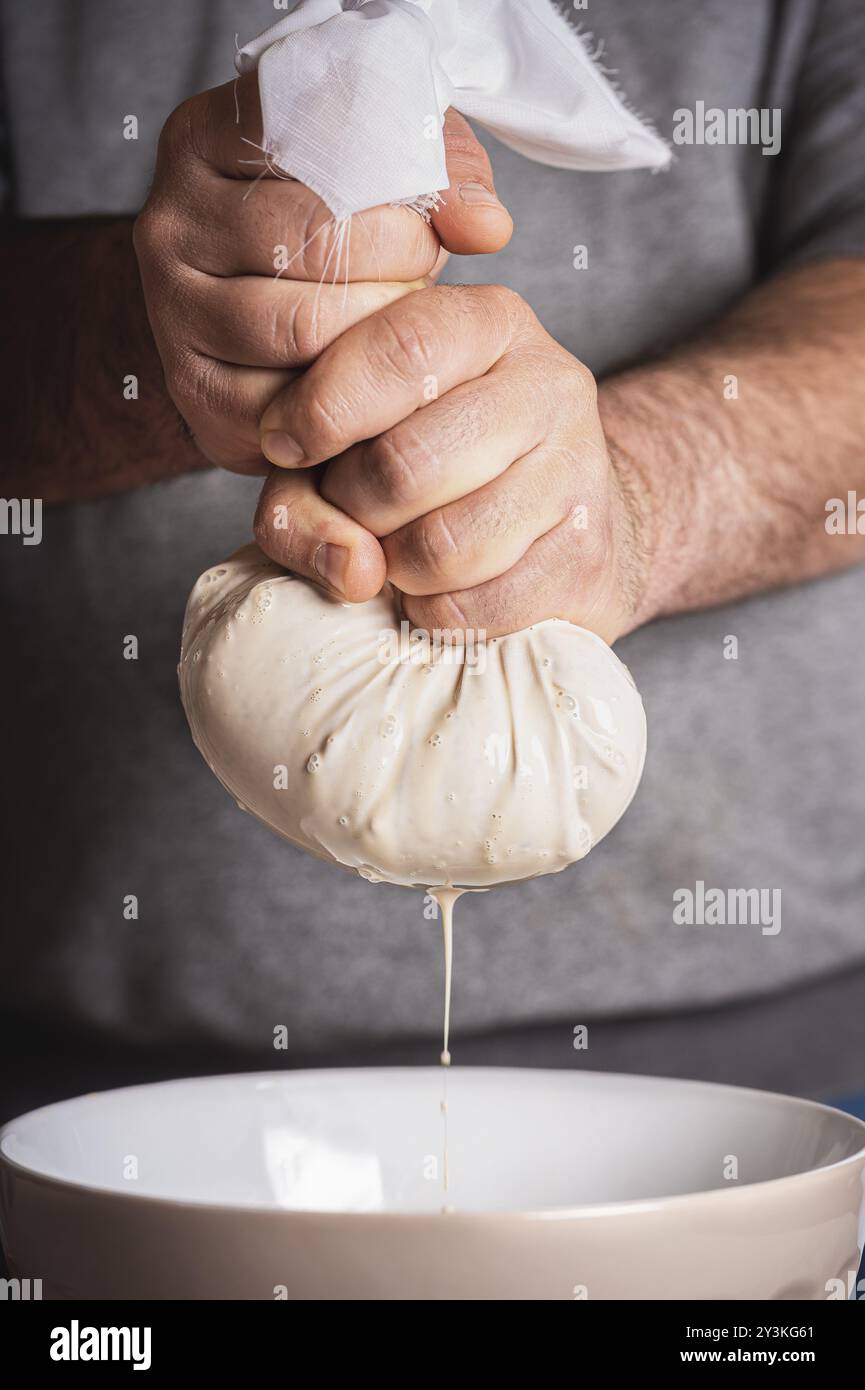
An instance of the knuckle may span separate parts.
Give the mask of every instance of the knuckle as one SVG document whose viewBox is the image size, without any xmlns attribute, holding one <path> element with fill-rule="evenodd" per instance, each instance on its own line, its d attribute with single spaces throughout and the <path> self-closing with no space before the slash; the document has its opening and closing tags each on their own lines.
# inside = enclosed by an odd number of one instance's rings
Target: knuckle
<svg viewBox="0 0 865 1390">
<path fill-rule="evenodd" d="M 171 398 L 184 415 L 208 418 L 222 430 L 227 423 L 231 432 L 230 439 L 240 436 L 247 439 L 244 427 L 255 424 L 255 411 L 232 390 L 230 371 L 219 361 L 202 355 L 191 349 L 184 349 L 177 354 L 166 373 L 166 380 Z"/>
<path fill-rule="evenodd" d="M 176 228 L 176 218 L 169 206 L 164 201 L 151 198 L 134 220 L 132 232 L 133 246 L 139 261 L 158 262 L 163 259 L 166 249 L 173 241 Z"/>
<path fill-rule="evenodd" d="M 150 205 L 146 204 L 134 221 L 132 231 L 133 248 L 139 261 L 149 254 L 151 248 L 155 242 L 153 227 L 153 212 Z"/>
<path fill-rule="evenodd" d="M 432 460 L 430 452 L 412 427 L 403 425 L 386 432 L 366 448 L 368 479 L 374 493 L 383 500 L 407 505 L 413 503 L 422 493 L 422 476 L 428 472 Z"/>
<path fill-rule="evenodd" d="M 428 372 L 432 364 L 431 341 L 429 329 L 424 330 L 409 316 L 384 310 L 379 313 L 377 322 L 376 347 L 385 364 L 403 380 L 412 381 Z"/>
<path fill-rule="evenodd" d="M 166 372 L 166 382 L 172 399 L 182 412 L 189 410 L 202 411 L 215 410 L 221 395 L 219 384 L 219 364 L 213 359 L 205 357 L 189 349 L 182 349 L 175 356 Z"/>
<path fill-rule="evenodd" d="M 150 313 L 179 325 L 194 322 L 194 304 L 196 281 L 185 259 L 182 244 L 182 214 L 169 200 L 153 200 L 141 211 L 133 224 L 132 234 L 133 248 L 138 262 L 142 287 Z"/>
<path fill-rule="evenodd" d="M 321 283 L 333 261 L 337 232 L 336 222 L 317 200 L 313 200 L 307 209 L 303 220 L 299 247 L 291 264 L 298 267 L 294 273 L 304 279 Z"/>
<path fill-rule="evenodd" d="M 491 338 L 502 346 L 513 343 L 515 339 L 527 338 L 532 323 L 538 324 L 531 309 L 517 292 L 505 286 L 491 285 L 443 287 L 444 292 L 457 295 L 457 309 L 469 324 L 478 324 L 484 327 Z"/>
<path fill-rule="evenodd" d="M 327 459 L 341 451 L 346 434 L 347 405 L 324 387 L 320 385 L 303 396 L 298 414 L 300 429 L 296 431 L 299 441 L 309 454 L 319 454 Z"/>
<path fill-rule="evenodd" d="M 576 393 L 580 404 L 586 410 L 593 408 L 597 402 L 597 384 L 594 376 L 590 369 L 575 357 L 572 361 L 573 365 L 571 369 L 574 383 L 573 389 Z"/>
<path fill-rule="evenodd" d="M 410 526 L 406 550 L 413 573 L 418 577 L 434 582 L 446 581 L 454 557 L 458 555 L 458 548 L 454 537 L 444 518 L 443 512 L 439 509 L 421 518 Z"/>
<path fill-rule="evenodd" d="M 458 593 L 448 593 L 440 596 L 441 604 L 441 620 L 438 626 L 456 626 L 467 628 L 473 626 L 474 618 L 468 613 L 468 608 L 463 595 Z"/>
<path fill-rule="evenodd" d="M 231 471 L 246 474 L 262 472 L 263 462 L 259 448 L 256 413 L 232 392 L 230 378 L 222 364 L 186 348 L 175 355 L 165 370 L 166 388 L 171 399 L 192 433 L 197 447 L 208 461 Z"/>
<path fill-rule="evenodd" d="M 162 128 L 159 139 L 159 155 L 173 159 L 181 150 L 188 150 L 193 143 L 193 133 L 201 117 L 201 95 L 198 94 L 184 101 L 170 113 Z"/>
<path fill-rule="evenodd" d="M 533 387 L 533 407 L 554 437 L 559 437 L 563 426 L 565 434 L 571 433 L 575 418 L 582 420 L 581 429 L 597 412 L 597 384 L 590 369 L 545 336 L 532 333 L 515 344 L 515 360 L 529 374 Z"/>
<path fill-rule="evenodd" d="M 492 313 L 504 320 L 512 329 L 518 326 L 524 326 L 529 317 L 535 318 L 526 302 L 518 292 L 507 286 L 494 284 L 481 287 L 484 301 Z"/>
<path fill-rule="evenodd" d="M 290 321 L 291 315 L 287 315 L 280 297 L 269 288 L 257 297 L 252 312 L 248 309 L 238 309 L 238 313 L 251 314 L 244 327 L 265 359 L 274 363 L 286 360 L 293 340 Z"/>
<path fill-rule="evenodd" d="M 414 548 L 425 572 L 434 578 L 442 577 L 449 560 L 458 549 L 440 510 L 420 519 L 415 525 Z"/>
<path fill-rule="evenodd" d="M 526 302 L 518 292 L 508 286 L 500 284 L 489 284 L 480 287 L 485 297 L 494 303 L 511 312 L 517 312 L 524 313 L 527 307 Z"/>
<path fill-rule="evenodd" d="M 461 595 L 457 593 L 442 593 L 429 596 L 406 596 L 403 602 L 404 611 L 410 622 L 416 627 L 422 627 L 429 631 L 436 629 L 447 630 L 470 628 L 474 625 L 466 611 Z"/>
<path fill-rule="evenodd" d="M 315 300 L 299 289 L 292 297 L 284 324 L 282 313 L 275 315 L 279 322 L 273 327 L 283 349 L 287 344 L 298 364 L 311 362 L 319 356 L 326 345 L 322 329 L 320 312 L 316 311 Z"/>
</svg>

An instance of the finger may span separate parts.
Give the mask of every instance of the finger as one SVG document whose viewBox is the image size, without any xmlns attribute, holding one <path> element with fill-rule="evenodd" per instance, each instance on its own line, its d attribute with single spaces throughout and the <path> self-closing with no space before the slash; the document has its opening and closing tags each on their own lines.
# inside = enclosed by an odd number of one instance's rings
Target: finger
<svg viewBox="0 0 865 1390">
<path fill-rule="evenodd" d="M 537 388 L 513 353 L 505 355 L 481 380 L 458 386 L 377 437 L 354 446 L 329 464 L 320 486 L 323 495 L 378 536 L 386 536 L 413 521 L 484 486 L 537 446 L 550 424 Z"/>
<path fill-rule="evenodd" d="M 272 470 L 261 493 L 255 519 L 255 537 L 262 550 L 279 564 L 322 585 L 339 598 L 354 602 L 367 600 L 379 592 L 385 579 L 385 561 L 379 542 L 354 521 L 319 496 L 316 472 L 308 471 L 287 474 Z"/>
<path fill-rule="evenodd" d="M 342 284 L 354 281 L 408 281 L 430 276 L 441 267 L 442 250 L 434 229 L 406 206 L 378 207 L 352 217 L 349 224 L 338 224 L 325 204 L 303 184 L 266 177 L 254 184 L 226 177 L 207 168 L 197 176 L 197 196 L 186 198 L 183 218 L 173 230 L 177 254 L 186 263 L 211 274 L 279 276 L 284 279 Z"/>
<path fill-rule="evenodd" d="M 183 219 L 172 216 L 170 230 L 179 240 L 179 254 L 189 264 L 214 274 L 273 274 L 280 269 L 289 277 L 316 281 L 337 275 L 340 280 L 410 280 L 425 277 L 439 261 L 441 246 L 434 228 L 408 207 L 383 206 L 356 215 L 342 231 L 324 202 L 302 184 L 279 173 L 261 150 L 261 118 L 256 74 L 251 73 L 185 101 L 167 120 L 160 139 L 154 202 L 159 205 L 158 188 L 175 188 L 181 170 Z"/>
<path fill-rule="evenodd" d="M 276 178 L 278 172 L 268 165 L 262 147 L 262 126 L 257 74 L 246 74 L 222 85 L 193 95 L 172 111 L 162 128 L 158 141 L 155 186 L 174 182 L 178 175 L 182 181 L 199 179 L 203 171 L 248 183 L 261 175 Z"/>
<path fill-rule="evenodd" d="M 316 285 L 250 276 L 223 278 L 191 272 L 190 303 L 194 300 L 195 312 L 187 317 L 191 345 L 203 354 L 230 363 L 261 367 L 302 367 L 313 361 L 337 337 L 354 324 L 423 285 L 421 281 L 409 285 L 375 282 L 344 286 Z"/>
<path fill-rule="evenodd" d="M 488 484 L 450 504 L 433 510 L 383 540 L 389 580 L 407 595 L 432 595 L 480 585 L 512 569 L 535 541 L 559 523 L 568 514 L 575 502 L 577 473 L 573 452 L 541 447 L 513 463 L 508 470 Z"/>
<path fill-rule="evenodd" d="M 231 471 L 246 474 L 267 474 L 269 466 L 261 454 L 258 437 L 258 419 L 270 400 L 288 381 L 290 373 L 261 369 L 231 366 L 185 349 L 178 351 L 158 343 L 164 363 L 166 386 L 173 401 L 192 433 L 202 453 L 212 462 Z"/>
<path fill-rule="evenodd" d="M 285 467 L 307 466 L 332 458 L 352 445 L 388 430 L 425 403 L 431 390 L 438 396 L 486 372 L 505 352 L 525 311 L 519 297 L 499 286 L 437 286 L 410 294 L 348 330 L 330 346 L 300 379 L 273 401 L 261 420 L 262 452 L 275 464 Z"/>
<path fill-rule="evenodd" d="M 593 592 L 606 555 L 606 540 L 596 530 L 577 530 L 569 517 L 536 541 L 510 570 L 479 586 L 431 596 L 406 597 L 402 602 L 406 617 L 415 626 L 428 630 L 461 628 L 481 633 L 490 638 L 512 633 L 553 617 L 591 626 L 592 601 L 582 596 Z"/>
<path fill-rule="evenodd" d="M 262 142 L 262 121 L 257 72 L 250 72 L 191 97 L 173 112 L 162 133 L 184 139 L 198 159 L 223 176 L 243 180 L 255 179 L 263 172 L 265 176 L 276 178 L 279 173 L 266 163 Z"/>
<path fill-rule="evenodd" d="M 442 246 L 435 261 L 426 278 L 430 283 L 435 283 L 438 279 L 449 259 L 449 254 Z"/>
<path fill-rule="evenodd" d="M 443 133 L 445 146 L 449 187 L 441 196 L 441 205 L 431 213 L 431 222 L 442 244 L 448 251 L 458 254 L 480 254 L 497 252 L 508 243 L 513 231 L 512 219 L 495 192 L 489 157 L 465 118 L 450 107 L 446 113 Z"/>
</svg>

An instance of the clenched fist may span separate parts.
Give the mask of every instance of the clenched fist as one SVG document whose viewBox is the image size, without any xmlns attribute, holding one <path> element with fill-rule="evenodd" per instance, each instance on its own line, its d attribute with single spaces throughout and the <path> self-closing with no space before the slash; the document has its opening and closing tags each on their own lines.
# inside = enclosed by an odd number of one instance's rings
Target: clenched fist
<svg viewBox="0 0 865 1390">
<path fill-rule="evenodd" d="M 207 459 L 242 474 L 268 471 L 259 446 L 259 419 L 273 397 L 344 330 L 433 277 L 444 258 L 443 248 L 463 253 L 496 251 L 509 239 L 512 222 L 493 192 L 487 156 L 461 117 L 450 111 L 444 134 L 452 184 L 430 225 L 405 207 L 377 208 L 351 219 L 350 256 L 325 205 L 308 189 L 263 165 L 261 119 L 255 73 L 189 99 L 172 114 L 162 131 L 152 192 L 135 225 L 134 237 L 150 322 L 163 364 L 168 391 Z"/>
<path fill-rule="evenodd" d="M 624 459 L 613 463 L 598 413 L 596 386 L 589 370 L 547 334 L 527 304 L 511 290 L 492 285 L 428 287 L 391 303 L 343 333 L 304 375 L 274 398 L 261 420 L 263 450 L 279 467 L 264 486 L 255 529 L 260 544 L 274 559 L 297 572 L 326 579 L 333 591 L 353 601 L 369 598 L 387 577 L 403 592 L 406 617 L 424 629 L 472 628 L 496 636 L 553 616 L 569 619 L 613 641 L 628 629 L 639 602 L 646 510 L 644 490 Z"/>
</svg>

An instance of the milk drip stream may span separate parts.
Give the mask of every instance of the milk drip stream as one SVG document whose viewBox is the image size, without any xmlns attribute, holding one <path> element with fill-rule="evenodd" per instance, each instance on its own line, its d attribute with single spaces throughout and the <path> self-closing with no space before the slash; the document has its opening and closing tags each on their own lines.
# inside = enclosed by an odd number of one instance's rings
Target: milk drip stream
<svg viewBox="0 0 865 1390">
<path fill-rule="evenodd" d="M 440 1058 L 442 1066 L 446 1067 L 450 1066 L 451 1058 L 449 1047 L 450 1015 L 452 982 L 453 930 L 453 909 L 456 902 L 465 890 L 446 887 L 429 890 L 441 913 L 444 955 L 444 1003 L 443 1046 Z"/>
<path fill-rule="evenodd" d="M 450 1068 L 451 1058 L 449 1047 L 453 952 L 453 907 L 465 890 L 448 887 L 430 889 L 430 894 L 438 906 L 442 921 L 444 964 L 444 1001 L 442 1050 L 440 1056 L 441 1065 L 445 1069 Z M 440 1104 L 443 1127 L 442 1187 L 445 1200 L 449 1186 L 448 1105 L 447 1088 L 447 1069 L 443 1073 L 442 1096 Z"/>
</svg>

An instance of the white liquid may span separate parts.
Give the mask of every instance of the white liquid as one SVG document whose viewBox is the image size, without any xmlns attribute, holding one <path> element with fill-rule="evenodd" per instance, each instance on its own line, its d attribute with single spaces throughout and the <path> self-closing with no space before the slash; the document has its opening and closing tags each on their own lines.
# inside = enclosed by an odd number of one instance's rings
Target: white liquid
<svg viewBox="0 0 865 1390">
<path fill-rule="evenodd" d="M 448 1131 L 448 1114 L 447 1083 L 448 1073 L 446 1069 L 443 1073 L 442 1088 L 442 1098 L 440 1102 L 440 1110 L 442 1115 L 443 1131 L 442 1185 L 444 1198 L 446 1199 L 449 1187 L 449 1154 Z M 442 1208 L 443 1212 L 449 1210 L 445 1202 Z"/>
<path fill-rule="evenodd" d="M 465 890 L 446 887 L 428 890 L 440 909 L 442 921 L 444 960 L 444 1001 L 443 1046 L 440 1058 L 442 1066 L 449 1067 L 451 1062 L 449 1047 L 450 1019 L 452 986 L 453 938 L 453 906 Z"/>
<path fill-rule="evenodd" d="M 453 911 L 455 903 L 465 890 L 448 887 L 429 889 L 440 910 L 442 923 L 444 962 L 444 996 L 443 1045 L 440 1057 L 441 1064 L 444 1069 L 440 1107 L 443 1128 L 442 1177 L 443 1197 L 447 1196 L 449 1184 L 448 1102 L 447 1095 L 447 1069 L 451 1063 L 449 1043 L 452 982 L 453 944 Z M 442 1207 L 443 1213 L 447 1213 L 450 1209 L 445 1203 Z"/>
</svg>

